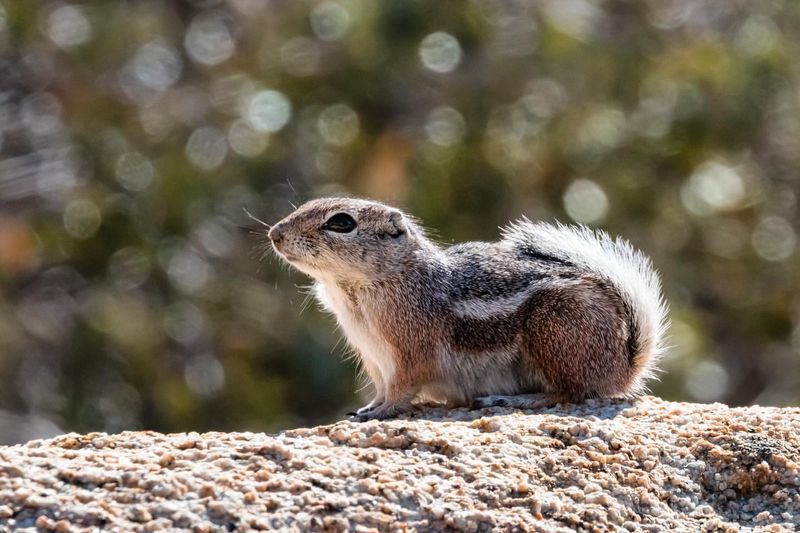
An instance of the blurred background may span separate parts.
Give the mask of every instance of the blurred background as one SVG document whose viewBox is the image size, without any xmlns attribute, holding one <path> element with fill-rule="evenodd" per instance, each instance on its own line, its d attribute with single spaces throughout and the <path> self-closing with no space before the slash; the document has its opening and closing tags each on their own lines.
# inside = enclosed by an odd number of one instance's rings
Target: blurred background
<svg viewBox="0 0 800 533">
<path fill-rule="evenodd" d="M 414 213 L 444 242 L 497 238 L 499 226 L 516 217 L 582 223 L 623 235 L 651 256 L 661 272 L 672 309 L 672 349 L 654 393 L 670 400 L 796 406 L 800 400 L 800 271 L 797 248 L 800 128 L 800 3 L 787 0 L 515 1 L 230 0 L 45 2 L 0 0 L 0 442 L 14 442 L 65 431 L 140 429 L 268 431 L 335 420 L 361 403 L 353 364 L 342 360 L 344 348 L 331 318 L 303 300 L 308 280 L 263 252 L 263 229 L 245 216 L 242 207 L 271 224 L 292 211 L 292 205 L 323 195 L 350 194 L 387 201 Z"/>
</svg>

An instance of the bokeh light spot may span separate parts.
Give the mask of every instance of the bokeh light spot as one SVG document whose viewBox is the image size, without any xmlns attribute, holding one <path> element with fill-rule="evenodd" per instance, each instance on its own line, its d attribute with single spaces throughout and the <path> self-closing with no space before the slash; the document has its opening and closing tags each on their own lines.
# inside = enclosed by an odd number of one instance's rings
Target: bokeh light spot
<svg viewBox="0 0 800 533">
<path fill-rule="evenodd" d="M 236 237 L 232 232 L 228 224 L 226 224 L 222 218 L 212 217 L 201 224 L 196 231 L 197 236 L 204 249 L 210 254 L 215 256 L 222 257 L 231 253 L 237 243 Z"/>
<path fill-rule="evenodd" d="M 335 104 L 323 110 L 320 114 L 317 123 L 318 131 L 326 143 L 338 146 L 343 146 L 348 144 L 355 140 L 359 133 L 359 121 L 358 116 L 354 110 L 345 104 Z"/>
<path fill-rule="evenodd" d="M 209 264 L 205 259 L 195 252 L 187 248 L 176 250 L 169 260 L 167 270 L 171 283 L 186 293 L 193 293 L 201 289 L 208 281 L 211 274 Z"/>
<path fill-rule="evenodd" d="M 749 57 L 759 57 L 767 55 L 777 47 L 780 36 L 780 31 L 777 27 L 774 21 L 767 17 L 758 15 L 754 15 L 747 19 L 737 32 L 734 38 L 734 44 L 736 49 L 742 56 Z"/>
<path fill-rule="evenodd" d="M 751 241 L 754 249 L 759 256 L 769 261 L 781 261 L 787 259 L 794 253 L 797 240 L 796 234 L 793 228 L 784 218 L 778 217 L 767 217 L 760 221 L 754 230 Z"/>
<path fill-rule="evenodd" d="M 99 208 L 90 200 L 82 199 L 77 199 L 68 203 L 64 210 L 63 217 L 63 222 L 65 229 L 71 236 L 81 239 L 87 239 L 91 237 L 96 233 L 100 226 L 102 218 Z"/>
<path fill-rule="evenodd" d="M 688 372 L 685 385 L 687 390 L 692 397 L 701 401 L 712 401 L 720 399 L 728 390 L 729 382 L 729 377 L 727 371 L 718 363 L 711 361 L 699 361 L 691 366 Z"/>
<path fill-rule="evenodd" d="M 138 51 L 131 62 L 130 67 L 137 80 L 144 86 L 157 91 L 162 91 L 174 85 L 181 76 L 182 68 L 182 63 L 177 53 L 172 47 L 157 41 L 145 44 Z"/>
<path fill-rule="evenodd" d="M 555 81 L 550 79 L 540 79 L 533 83 L 530 90 L 527 95 L 522 98 L 520 103 L 529 111 L 535 115 L 543 119 L 550 118 L 562 109 L 566 103 L 567 97 L 566 93 L 562 85 Z"/>
<path fill-rule="evenodd" d="M 160 105 L 142 105 L 139 109 L 138 117 L 142 128 L 145 133 L 150 136 L 152 140 L 163 140 L 175 125 L 174 119 L 162 110 Z"/>
<path fill-rule="evenodd" d="M 591 114 L 580 129 L 578 137 L 579 142 L 584 149 L 595 150 L 600 152 L 604 152 L 613 148 L 619 144 L 623 138 L 625 125 L 625 116 L 620 110 L 611 108 L 606 108 L 595 111 Z"/>
<path fill-rule="evenodd" d="M 253 129 L 246 121 L 240 119 L 233 122 L 228 129 L 228 142 L 232 149 L 238 154 L 247 157 L 255 157 L 261 154 L 267 147 L 269 143 L 269 138 L 268 134 Z"/>
<path fill-rule="evenodd" d="M 276 132 L 283 128 L 288 122 L 291 116 L 291 105 L 289 101 L 281 92 L 273 90 L 264 90 L 257 93 L 251 97 L 248 103 L 246 111 L 246 119 L 249 125 L 257 131 L 264 132 Z"/>
<path fill-rule="evenodd" d="M 703 164 L 692 174 L 681 190 L 681 198 L 686 208 L 692 213 L 702 216 L 711 214 L 717 211 L 731 210 L 739 207 L 745 198 L 745 187 L 742 177 L 735 168 L 716 161 L 711 161 Z"/>
<path fill-rule="evenodd" d="M 44 31 L 49 39 L 57 46 L 63 49 L 69 49 L 83 44 L 90 40 L 92 35 L 92 30 L 91 25 L 80 6 L 74 5 L 63 5 L 49 12 L 44 25 Z"/>
<path fill-rule="evenodd" d="M 217 358 L 210 354 L 204 354 L 193 357 L 185 367 L 184 376 L 188 387 L 199 396 L 204 397 L 212 396 L 220 392 L 225 387 L 225 373 L 221 364 Z"/>
<path fill-rule="evenodd" d="M 549 25 L 561 32 L 579 41 L 589 41 L 595 28 L 603 14 L 596 4 L 583 0 L 551 0 L 542 4 L 544 17 Z"/>
<path fill-rule="evenodd" d="M 576 124 L 567 143 L 567 149 L 570 156 L 577 165 L 585 164 L 599 161 L 620 144 L 624 138 L 626 123 L 625 115 L 617 109 L 611 108 L 597 108 L 588 113 L 583 121 Z"/>
<path fill-rule="evenodd" d="M 310 24 L 315 35 L 320 39 L 326 41 L 336 41 L 342 39 L 348 31 L 351 23 L 351 18 L 349 12 L 342 6 L 336 2 L 326 1 L 315 6 L 310 15 Z"/>
<path fill-rule="evenodd" d="M 659 29 L 666 30 L 673 29 L 682 26 L 691 14 L 690 8 L 688 2 L 678 1 L 671 1 L 651 0 L 647 2 L 648 8 L 647 18 L 650 24 Z"/>
<path fill-rule="evenodd" d="M 577 222 L 582 223 L 589 224 L 597 222 L 603 219 L 606 215 L 609 207 L 609 203 L 606 194 L 600 186 L 591 180 L 585 179 L 578 179 L 569 185 L 564 194 L 563 200 L 565 210 L 570 217 Z"/>
<path fill-rule="evenodd" d="M 184 42 L 188 55 L 194 60 L 202 64 L 213 66 L 223 62 L 231 57 L 235 51 L 235 43 L 227 25 L 217 12 L 201 13 L 193 18 L 186 33 Z"/>
<path fill-rule="evenodd" d="M 17 308 L 17 316 L 24 328 L 35 336 L 53 342 L 61 342 L 69 333 L 75 322 L 74 316 L 77 310 L 77 305 L 73 297 L 60 287 L 46 286 L 24 294 Z"/>
<path fill-rule="evenodd" d="M 61 104 L 56 97 L 49 93 L 43 92 L 37 92 L 25 97 L 20 108 L 20 117 L 27 128 L 38 135 L 47 135 L 57 132 L 61 126 Z"/>
<path fill-rule="evenodd" d="M 59 101 L 53 94 L 46 92 L 36 92 L 25 97 L 22 101 L 20 111 L 20 117 L 25 126 L 37 135 L 45 135 L 52 134 L 58 131 L 62 124 L 60 116 L 62 111 L 62 107 Z"/>
<path fill-rule="evenodd" d="M 138 152 L 128 152 L 119 156 L 115 165 L 115 176 L 118 182 L 126 189 L 133 192 L 138 192 L 147 188 L 153 179 L 155 172 L 153 164 L 145 156 Z"/>
<path fill-rule="evenodd" d="M 197 341 L 207 329 L 207 322 L 205 314 L 196 306 L 188 301 L 181 300 L 170 305 L 166 311 L 163 321 L 163 327 L 168 336 L 181 343 L 187 345 Z"/>
<path fill-rule="evenodd" d="M 439 31 L 431 34 L 425 37 L 422 41 L 419 50 L 420 57 L 425 67 L 437 73 L 447 73 L 453 71 L 460 63 L 462 56 L 462 52 L 461 47 L 457 39 L 452 35 L 448 33 Z"/>
<path fill-rule="evenodd" d="M 59 389 L 59 371 L 53 365 L 41 360 L 41 357 L 34 357 L 30 356 L 24 358 L 17 372 L 14 380 L 18 385 L 21 398 L 37 410 L 56 410 L 63 407 L 66 400 L 63 394 Z"/>
<path fill-rule="evenodd" d="M 445 147 L 453 146 L 459 143 L 462 139 L 466 132 L 466 122 L 461 113 L 452 107 L 444 106 L 440 106 L 431 111 L 428 116 L 425 125 L 425 131 L 430 141 L 437 145 Z"/>
<path fill-rule="evenodd" d="M 192 165 L 201 170 L 208 171 L 212 170 L 220 166 L 223 162 L 227 154 L 227 143 L 225 135 L 216 128 L 207 126 L 195 130 L 191 135 L 187 143 L 185 151 L 188 159 Z"/>
</svg>

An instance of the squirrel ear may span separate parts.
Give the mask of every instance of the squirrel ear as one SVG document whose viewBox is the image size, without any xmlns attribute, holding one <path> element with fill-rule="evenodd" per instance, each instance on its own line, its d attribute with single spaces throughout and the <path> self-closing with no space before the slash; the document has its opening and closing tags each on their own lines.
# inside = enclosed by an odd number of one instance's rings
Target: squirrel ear
<svg viewBox="0 0 800 533">
<path fill-rule="evenodd" d="M 407 227 L 403 215 L 400 211 L 392 211 L 389 216 L 389 217 L 386 229 L 386 234 L 393 238 L 397 238 L 406 233 Z"/>
</svg>

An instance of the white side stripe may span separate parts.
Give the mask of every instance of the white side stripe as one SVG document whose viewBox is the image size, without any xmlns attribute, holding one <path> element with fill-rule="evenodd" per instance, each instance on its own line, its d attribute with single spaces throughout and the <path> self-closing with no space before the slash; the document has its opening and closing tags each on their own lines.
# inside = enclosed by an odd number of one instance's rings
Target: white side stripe
<svg viewBox="0 0 800 533">
<path fill-rule="evenodd" d="M 511 314 L 517 310 L 531 295 L 535 287 L 532 285 L 527 287 L 523 290 L 511 296 L 492 300 L 487 300 L 476 298 L 454 302 L 453 306 L 453 310 L 456 315 L 465 318 L 485 319 L 494 316 Z"/>
</svg>

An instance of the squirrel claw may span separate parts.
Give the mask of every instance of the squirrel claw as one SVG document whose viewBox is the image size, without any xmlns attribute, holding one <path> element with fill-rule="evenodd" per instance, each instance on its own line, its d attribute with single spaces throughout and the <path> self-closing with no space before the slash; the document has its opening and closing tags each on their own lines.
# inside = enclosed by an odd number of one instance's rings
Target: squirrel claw
<svg viewBox="0 0 800 533">
<path fill-rule="evenodd" d="M 360 410 L 349 420 L 356 422 L 365 422 L 371 420 L 383 420 L 396 417 L 401 414 L 409 412 L 413 409 L 409 404 L 402 403 L 396 404 L 384 404 Z"/>
<path fill-rule="evenodd" d="M 376 399 L 371 402 L 365 406 L 360 408 L 354 413 L 348 413 L 348 415 L 359 415 L 366 414 L 377 409 L 381 405 L 383 404 L 383 400 Z"/>
<path fill-rule="evenodd" d="M 365 422 L 372 419 L 379 419 L 383 418 L 377 414 L 378 409 L 377 405 L 370 404 L 366 406 L 359 409 L 355 412 L 347 413 L 350 421 L 359 422 Z"/>
<path fill-rule="evenodd" d="M 382 416 L 373 411 L 358 414 L 360 413 L 355 413 L 351 416 L 350 416 L 349 420 L 353 422 L 358 422 L 362 423 L 371 420 L 381 420 L 388 417 L 386 416 Z"/>
</svg>

